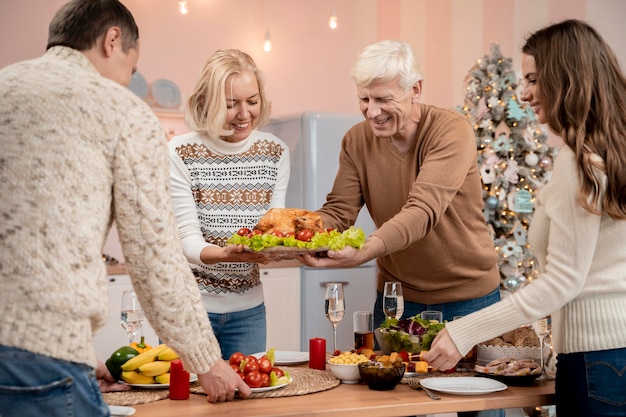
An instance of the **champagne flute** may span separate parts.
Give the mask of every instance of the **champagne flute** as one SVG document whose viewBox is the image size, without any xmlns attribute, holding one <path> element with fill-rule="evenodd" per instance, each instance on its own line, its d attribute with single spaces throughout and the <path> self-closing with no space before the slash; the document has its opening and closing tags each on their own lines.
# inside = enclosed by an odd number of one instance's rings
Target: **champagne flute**
<svg viewBox="0 0 626 417">
<path fill-rule="evenodd" d="M 401 283 L 399 282 L 385 282 L 383 296 L 383 310 L 387 319 L 394 318 L 399 320 L 402 316 L 404 311 L 404 302 Z"/>
<path fill-rule="evenodd" d="M 126 331 L 131 345 L 137 333 L 142 326 L 143 322 L 143 312 L 136 294 L 135 292 L 131 290 L 123 291 L 121 307 L 121 325 Z"/>
<path fill-rule="evenodd" d="M 551 321 L 549 316 L 539 319 L 532 323 L 532 327 L 539 339 L 540 343 L 540 366 L 542 371 L 542 375 L 537 379 L 545 379 L 544 356 L 544 345 L 545 337 L 550 334 Z"/>
<path fill-rule="evenodd" d="M 339 283 L 329 283 L 326 285 L 325 304 L 325 313 L 332 325 L 333 329 L 333 352 L 337 351 L 337 325 L 343 318 L 345 310 L 343 284 Z"/>
</svg>

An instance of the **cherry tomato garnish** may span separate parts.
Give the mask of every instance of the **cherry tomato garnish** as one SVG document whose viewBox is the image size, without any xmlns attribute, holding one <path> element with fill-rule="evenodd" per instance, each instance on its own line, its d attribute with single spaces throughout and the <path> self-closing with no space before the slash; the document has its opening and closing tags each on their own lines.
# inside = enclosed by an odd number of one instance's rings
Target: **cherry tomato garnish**
<svg viewBox="0 0 626 417">
<path fill-rule="evenodd" d="M 258 388 L 262 386 L 262 377 L 260 372 L 258 371 L 252 371 L 248 373 L 247 372 L 245 379 L 246 384 L 252 388 Z"/>
<path fill-rule="evenodd" d="M 248 228 L 245 228 L 245 227 L 238 230 L 237 233 L 240 236 L 248 236 L 251 232 L 252 231 Z"/>
<path fill-rule="evenodd" d="M 229 361 L 230 365 L 234 365 L 237 367 L 239 367 L 241 360 L 246 357 L 245 356 L 243 353 L 239 352 L 235 352 L 230 356 Z"/>
<path fill-rule="evenodd" d="M 296 235 L 296 239 L 307 242 L 310 241 L 314 234 L 310 229 L 301 229 Z"/>
<path fill-rule="evenodd" d="M 263 356 L 258 361 L 259 370 L 261 373 L 268 374 L 270 373 L 272 369 L 272 365 L 270 361 L 267 357 Z"/>
</svg>

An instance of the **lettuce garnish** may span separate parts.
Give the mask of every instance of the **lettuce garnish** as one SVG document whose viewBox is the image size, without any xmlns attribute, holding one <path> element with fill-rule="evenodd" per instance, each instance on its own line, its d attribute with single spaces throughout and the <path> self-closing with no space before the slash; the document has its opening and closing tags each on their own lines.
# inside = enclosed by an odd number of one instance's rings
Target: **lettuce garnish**
<svg viewBox="0 0 626 417">
<path fill-rule="evenodd" d="M 387 341 L 394 352 L 404 350 L 408 352 L 418 352 L 422 350 L 429 350 L 432 342 L 440 330 L 445 327 L 446 322 L 432 322 L 428 320 L 424 320 L 418 315 L 406 319 L 398 320 L 394 318 L 388 318 L 380 325 L 381 333 L 387 337 Z"/>
<path fill-rule="evenodd" d="M 301 241 L 292 236 L 286 237 L 279 237 L 268 234 L 256 234 L 251 237 L 245 236 L 241 236 L 236 233 L 228 239 L 227 244 L 240 244 L 248 247 L 254 251 L 260 251 L 266 248 L 281 246 L 312 250 L 322 248 L 326 248 L 330 250 L 340 250 L 349 245 L 360 250 L 363 245 L 366 237 L 363 229 L 352 226 L 350 228 L 342 232 L 335 230 L 320 233 L 316 232 L 309 242 Z"/>
</svg>

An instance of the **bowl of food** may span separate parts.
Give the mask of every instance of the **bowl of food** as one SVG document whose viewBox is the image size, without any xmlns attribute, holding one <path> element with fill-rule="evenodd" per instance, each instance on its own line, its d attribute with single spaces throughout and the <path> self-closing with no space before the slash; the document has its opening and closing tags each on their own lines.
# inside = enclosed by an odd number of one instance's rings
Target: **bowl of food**
<svg viewBox="0 0 626 417">
<path fill-rule="evenodd" d="M 394 389 L 398 383 L 402 380 L 406 367 L 406 366 L 402 361 L 392 362 L 367 361 L 358 364 L 358 370 L 363 381 L 367 384 L 370 389 L 382 391 Z"/>
<path fill-rule="evenodd" d="M 327 361 L 332 374 L 344 384 L 357 384 L 361 379 L 358 367 L 358 363 L 369 361 L 368 358 L 361 354 L 354 353 L 354 352 L 345 351 L 332 357 Z"/>
<path fill-rule="evenodd" d="M 419 315 L 401 320 L 393 318 L 386 319 L 379 328 L 375 329 L 375 336 L 381 351 L 385 354 L 404 351 L 411 353 L 418 353 L 424 350 L 429 350 L 432 342 L 440 330 L 445 327 L 445 322 L 431 321 L 421 319 Z"/>
</svg>

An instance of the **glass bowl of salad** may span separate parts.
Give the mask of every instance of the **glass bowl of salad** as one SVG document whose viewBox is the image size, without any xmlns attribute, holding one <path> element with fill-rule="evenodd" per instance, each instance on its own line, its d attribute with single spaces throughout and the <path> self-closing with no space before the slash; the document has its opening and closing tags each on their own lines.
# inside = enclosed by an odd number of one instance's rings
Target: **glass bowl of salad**
<svg viewBox="0 0 626 417">
<path fill-rule="evenodd" d="M 421 319 L 419 315 L 401 320 L 393 318 L 386 319 L 374 332 L 378 344 L 383 354 L 387 354 L 404 351 L 411 353 L 418 353 L 424 350 L 429 350 L 432 342 L 440 330 L 445 327 L 445 322 L 431 321 Z"/>
</svg>

